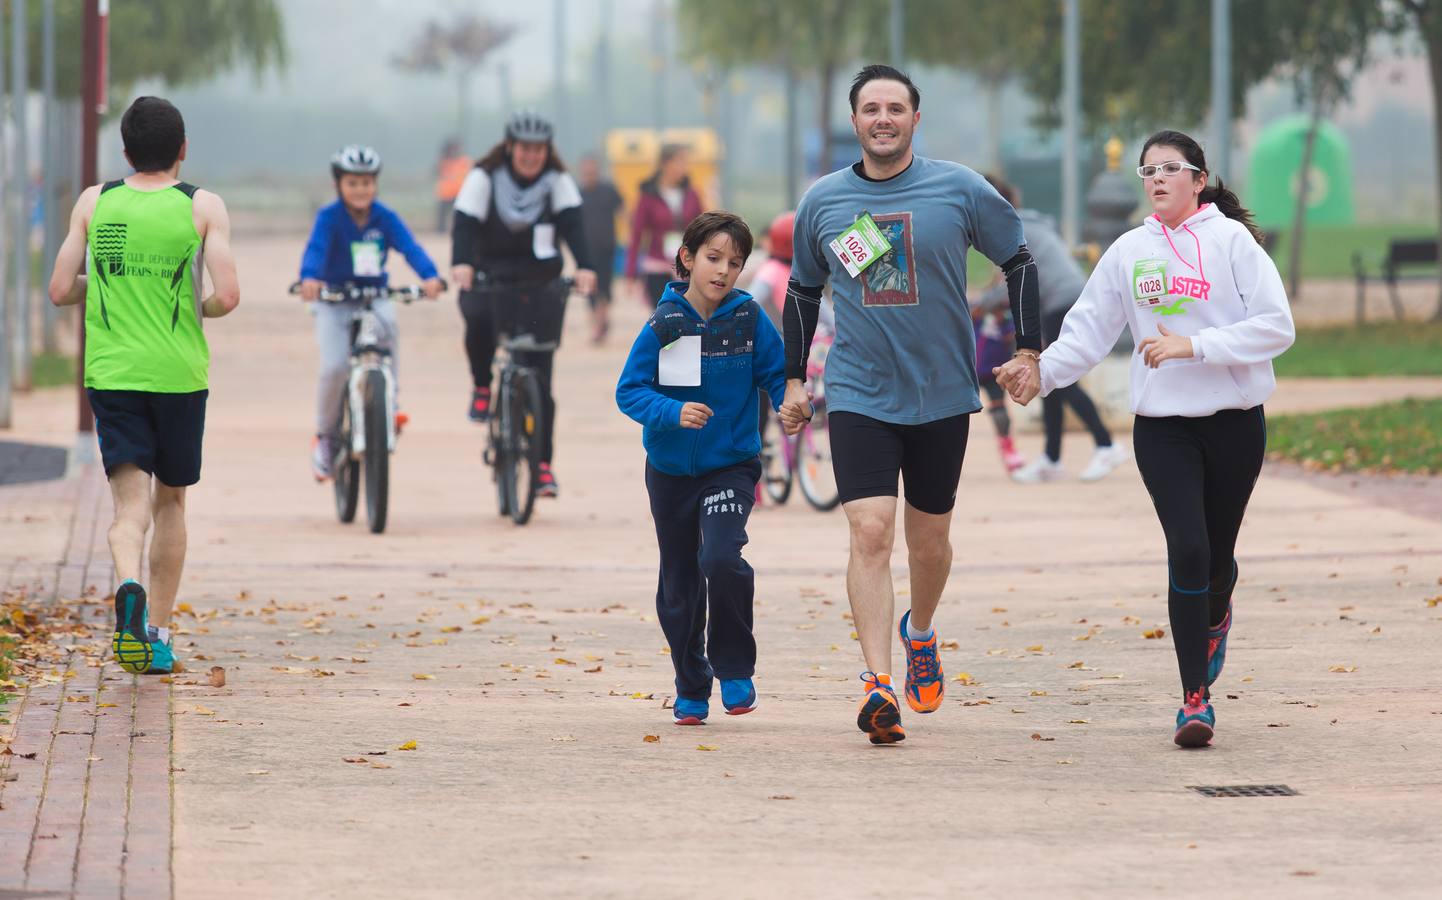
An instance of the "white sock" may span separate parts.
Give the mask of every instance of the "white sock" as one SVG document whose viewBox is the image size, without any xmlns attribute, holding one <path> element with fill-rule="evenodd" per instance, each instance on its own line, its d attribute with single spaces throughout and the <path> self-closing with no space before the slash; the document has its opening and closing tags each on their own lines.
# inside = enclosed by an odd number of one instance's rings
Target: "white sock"
<svg viewBox="0 0 1442 900">
<path fill-rule="evenodd" d="M 169 627 L 160 627 L 151 625 L 149 629 L 153 634 L 153 640 L 162 643 L 169 643 L 171 636 Z"/>
<path fill-rule="evenodd" d="M 924 631 L 916 629 L 912 619 L 908 616 L 907 625 L 908 636 L 911 640 L 918 641 L 926 641 L 931 639 L 934 633 L 934 629 L 929 628 Z"/>
</svg>

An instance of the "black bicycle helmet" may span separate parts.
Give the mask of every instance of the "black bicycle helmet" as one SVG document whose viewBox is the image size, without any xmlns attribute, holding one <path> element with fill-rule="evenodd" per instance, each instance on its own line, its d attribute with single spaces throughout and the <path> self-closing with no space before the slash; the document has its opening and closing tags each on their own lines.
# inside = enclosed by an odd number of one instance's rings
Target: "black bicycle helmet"
<svg viewBox="0 0 1442 900">
<path fill-rule="evenodd" d="M 331 158 L 331 168 L 333 177 L 338 179 L 342 174 L 363 174 L 378 175 L 382 165 L 380 156 L 374 149 L 363 145 L 353 144 L 338 150 Z"/>
<path fill-rule="evenodd" d="M 553 138 L 553 127 L 550 121 L 533 109 L 524 109 L 511 114 L 506 125 L 506 136 L 508 140 L 532 143 L 545 143 Z"/>
</svg>

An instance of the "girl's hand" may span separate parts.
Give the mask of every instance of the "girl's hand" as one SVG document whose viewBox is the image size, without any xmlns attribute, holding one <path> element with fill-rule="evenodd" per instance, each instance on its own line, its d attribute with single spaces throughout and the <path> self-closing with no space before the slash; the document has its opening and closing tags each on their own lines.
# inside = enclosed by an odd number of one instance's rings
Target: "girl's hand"
<svg viewBox="0 0 1442 900">
<path fill-rule="evenodd" d="M 445 283 L 438 277 L 425 280 L 422 284 L 422 291 L 424 296 L 429 299 L 435 299 L 441 295 L 445 288 Z"/>
<path fill-rule="evenodd" d="M 1158 327 L 1161 337 L 1148 337 L 1139 344 L 1137 349 L 1149 367 L 1156 368 L 1165 360 L 1190 358 L 1194 357 L 1192 341 L 1190 337 L 1172 334 L 1165 326 L 1159 323 Z"/>
<path fill-rule="evenodd" d="M 299 295 L 302 300 L 307 302 L 314 301 L 318 298 L 321 291 L 324 287 L 324 282 L 316 279 L 305 279 L 301 281 Z"/>
<path fill-rule="evenodd" d="M 708 420 L 713 415 L 713 411 L 706 405 L 698 402 L 686 402 L 682 407 L 679 418 L 679 425 L 684 428 L 699 429 L 703 428 Z"/>
</svg>

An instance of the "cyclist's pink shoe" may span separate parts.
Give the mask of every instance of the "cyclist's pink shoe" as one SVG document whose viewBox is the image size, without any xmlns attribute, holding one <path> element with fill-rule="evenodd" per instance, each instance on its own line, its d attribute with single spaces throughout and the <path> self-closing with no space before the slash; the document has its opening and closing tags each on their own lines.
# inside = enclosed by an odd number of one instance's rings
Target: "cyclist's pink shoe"
<svg viewBox="0 0 1442 900">
<path fill-rule="evenodd" d="M 491 390 L 487 387 L 478 387 L 473 389 L 473 396 L 468 412 L 468 418 L 474 422 L 485 422 L 489 420 L 490 410 Z"/>
<path fill-rule="evenodd" d="M 397 435 L 401 434 L 404 428 L 410 421 L 408 414 L 403 411 L 398 411 L 395 415 L 395 430 Z"/>
<path fill-rule="evenodd" d="M 539 464 L 538 476 L 537 497 L 543 497 L 554 498 L 558 497 L 558 485 L 549 463 L 543 462 Z"/>
<path fill-rule="evenodd" d="M 1019 452 L 1010 436 L 998 438 L 999 449 L 1004 465 L 1008 472 L 1014 472 L 1025 466 L 1026 460 Z"/>
</svg>

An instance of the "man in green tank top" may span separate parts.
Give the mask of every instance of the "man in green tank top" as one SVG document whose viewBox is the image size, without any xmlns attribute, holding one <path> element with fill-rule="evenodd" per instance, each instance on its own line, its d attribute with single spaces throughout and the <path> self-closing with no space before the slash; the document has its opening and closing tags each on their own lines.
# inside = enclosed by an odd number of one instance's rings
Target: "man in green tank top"
<svg viewBox="0 0 1442 900">
<path fill-rule="evenodd" d="M 210 353 L 202 329 L 203 319 L 228 315 L 240 301 L 227 209 L 220 197 L 178 180 L 179 168 L 186 155 L 185 125 L 179 111 L 163 98 L 141 97 L 123 114 L 121 132 L 126 157 L 136 172 L 125 179 L 86 188 L 76 203 L 66 238 L 58 253 L 49 291 L 52 302 L 62 307 L 84 302 L 86 333 L 84 382 L 94 414 L 102 459 L 112 490 L 116 514 L 108 535 L 118 586 L 115 590 L 116 626 L 111 647 L 121 667 L 133 673 L 168 673 L 175 667 L 169 625 L 186 553 L 185 491 L 199 480 Z M 142 556 L 152 521 L 155 529 L 150 544 L 149 595 L 140 582 Z M 214 292 L 203 298 L 203 269 L 209 272 Z"/>
</svg>

